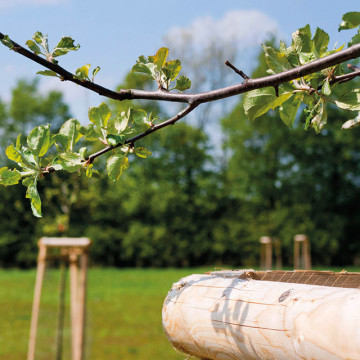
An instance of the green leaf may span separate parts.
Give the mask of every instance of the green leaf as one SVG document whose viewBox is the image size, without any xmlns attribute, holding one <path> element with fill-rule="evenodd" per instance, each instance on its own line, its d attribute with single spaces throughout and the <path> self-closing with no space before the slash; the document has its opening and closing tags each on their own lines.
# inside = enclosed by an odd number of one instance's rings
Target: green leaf
<svg viewBox="0 0 360 360">
<path fill-rule="evenodd" d="M 301 100 L 298 96 L 294 95 L 290 96 L 286 101 L 284 101 L 279 109 L 280 117 L 285 124 L 290 128 L 292 128 L 294 121 L 295 121 L 297 112 L 302 101 Z"/>
<path fill-rule="evenodd" d="M 5 186 L 18 184 L 21 178 L 21 174 L 18 170 L 14 169 L 15 170 L 10 170 L 6 167 L 2 167 L 1 169 L 0 167 L 0 185 L 4 185 Z"/>
<path fill-rule="evenodd" d="M 79 151 L 79 155 L 82 160 L 85 160 L 85 156 L 87 149 L 86 147 L 81 147 Z"/>
<path fill-rule="evenodd" d="M 78 120 L 72 118 L 72 119 L 67 120 L 61 127 L 59 131 L 59 135 L 62 135 L 66 137 L 68 141 L 67 142 L 66 146 L 64 148 L 65 151 L 69 151 L 72 152 L 76 143 L 80 140 L 83 135 L 81 132 L 81 126 Z M 60 140 L 61 145 L 64 145 L 63 144 L 61 136 L 59 142 Z"/>
<path fill-rule="evenodd" d="M 46 126 L 42 125 L 35 128 L 31 131 L 27 138 L 27 142 L 29 147 L 30 148 L 32 153 L 37 157 L 41 157 L 45 155 L 49 149 L 51 145 L 50 125 L 48 123 Z"/>
<path fill-rule="evenodd" d="M 327 96 L 331 95 L 331 88 L 329 80 L 329 78 L 326 78 L 323 85 L 322 90 L 323 94 Z"/>
<path fill-rule="evenodd" d="M 41 50 L 39 46 L 32 40 L 27 40 L 25 44 L 29 47 L 31 51 L 33 51 L 36 55 L 41 54 Z"/>
<path fill-rule="evenodd" d="M 4 36 L 1 40 L 2 44 L 6 46 L 10 49 L 13 49 L 14 46 L 12 41 L 10 39 L 8 35 L 4 35 Z"/>
<path fill-rule="evenodd" d="M 22 135 L 20 133 L 17 137 L 16 142 L 16 148 L 20 149 L 22 145 L 21 144 Z"/>
<path fill-rule="evenodd" d="M 94 82 L 94 79 L 96 75 L 100 70 L 101 68 L 98 66 L 93 70 L 92 75 L 92 82 Z"/>
<path fill-rule="evenodd" d="M 129 108 L 128 113 L 129 122 L 132 123 L 134 123 L 138 125 L 144 125 L 144 124 L 148 126 L 149 125 L 148 123 L 147 114 L 144 110 L 140 109 Z"/>
<path fill-rule="evenodd" d="M 5 152 L 7 157 L 11 160 L 17 162 L 17 163 L 21 163 L 22 162 L 22 158 L 20 150 L 12 144 L 10 144 L 7 148 Z"/>
<path fill-rule="evenodd" d="M 157 52 L 154 58 L 154 64 L 158 67 L 159 71 L 165 64 L 169 51 L 169 49 L 165 47 L 161 47 Z"/>
<path fill-rule="evenodd" d="M 138 58 L 137 63 L 133 66 L 132 71 L 134 72 L 138 72 L 143 73 L 149 75 L 154 78 L 156 78 L 157 73 L 156 66 L 154 63 L 154 57 L 148 57 L 148 59 L 146 59 L 143 55 Z"/>
<path fill-rule="evenodd" d="M 70 37 L 63 37 L 52 51 L 52 57 L 56 57 L 67 54 L 70 51 L 77 51 L 80 47 L 79 43 L 78 45 L 76 45 L 74 44 L 74 40 Z"/>
<path fill-rule="evenodd" d="M 326 32 L 319 28 L 317 28 L 313 39 L 313 50 L 316 54 L 319 59 L 327 50 L 327 49 L 329 42 L 329 36 Z"/>
<path fill-rule="evenodd" d="M 360 12 L 349 12 L 345 14 L 344 14 L 342 18 L 342 21 L 339 26 L 338 31 L 350 29 L 354 28 L 360 25 Z"/>
<path fill-rule="evenodd" d="M 181 64 L 180 60 L 171 60 L 173 61 L 166 62 L 165 66 L 163 67 L 163 71 L 167 78 L 167 79 L 174 80 L 178 75 L 181 69 Z"/>
<path fill-rule="evenodd" d="M 251 121 L 258 117 L 262 115 L 271 109 L 275 109 L 278 105 L 279 106 L 284 102 L 291 96 L 292 96 L 292 92 L 287 92 L 282 94 L 277 97 L 273 88 L 262 88 L 264 89 L 259 89 L 246 93 L 243 100 L 244 108 L 245 113 Z"/>
<path fill-rule="evenodd" d="M 51 70 L 44 70 L 42 71 L 38 71 L 36 74 L 47 76 L 59 77 L 60 79 L 60 76 L 55 72 Z"/>
<path fill-rule="evenodd" d="M 121 135 L 109 134 L 111 135 L 107 135 L 107 138 L 106 136 L 109 145 L 111 146 L 115 146 L 116 145 L 124 142 L 125 137 Z"/>
<path fill-rule="evenodd" d="M 306 53 L 301 52 L 299 55 L 300 64 L 303 65 L 313 61 L 316 60 L 315 54 L 311 53 Z"/>
<path fill-rule="evenodd" d="M 271 69 L 273 73 L 278 73 L 291 69 L 292 67 L 289 62 L 286 55 L 283 53 L 278 52 L 273 48 L 271 46 L 267 46 L 263 45 L 263 50 L 264 48 L 266 62 L 269 68 L 270 69 Z"/>
<path fill-rule="evenodd" d="M 148 150 L 144 147 L 138 147 L 134 149 L 134 153 L 139 157 L 142 158 L 146 158 L 152 154 L 151 151 Z"/>
<path fill-rule="evenodd" d="M 342 125 L 342 129 L 351 129 L 360 126 L 360 112 L 359 115 L 355 118 L 347 121 Z"/>
<path fill-rule="evenodd" d="M 134 65 L 132 69 L 133 72 L 138 72 L 146 74 L 152 76 L 152 72 L 148 66 L 148 64 L 145 64 L 141 62 Z"/>
<path fill-rule="evenodd" d="M 31 202 L 31 208 L 34 215 L 34 216 L 38 217 L 42 217 L 41 206 L 41 201 L 37 188 L 37 182 L 36 178 L 31 177 L 24 180 L 23 181 L 23 185 L 27 186 L 26 198 L 29 198 Z"/>
<path fill-rule="evenodd" d="M 47 35 L 43 35 L 40 31 L 38 31 L 34 34 L 33 38 L 37 44 L 41 45 L 45 51 L 45 55 L 48 55 L 49 53 L 48 40 Z"/>
<path fill-rule="evenodd" d="M 86 140 L 91 141 L 98 141 L 102 136 L 101 128 L 95 127 L 92 123 L 85 126 L 81 126 L 80 129 L 81 134 L 85 137 Z"/>
<path fill-rule="evenodd" d="M 85 164 L 83 156 L 80 155 L 82 154 L 77 153 L 73 153 L 67 152 L 69 153 L 64 153 L 59 155 L 56 159 L 56 163 L 60 164 L 64 170 L 69 172 L 71 173 L 83 168 Z"/>
<path fill-rule="evenodd" d="M 128 125 L 129 120 L 129 116 L 126 115 L 125 112 L 121 112 L 123 113 L 118 113 L 118 114 L 114 122 L 114 128 L 116 129 L 117 133 L 121 133 L 125 130 Z"/>
<path fill-rule="evenodd" d="M 176 80 L 176 84 L 175 89 L 179 90 L 180 91 L 184 91 L 190 88 L 191 86 L 191 82 L 186 76 L 180 75 Z"/>
<path fill-rule="evenodd" d="M 359 33 L 353 36 L 351 40 L 348 44 L 349 47 L 356 44 L 360 43 L 360 31 L 359 29 Z"/>
<path fill-rule="evenodd" d="M 96 172 L 93 168 L 93 164 L 89 164 L 86 168 L 86 176 L 90 178 L 91 178 L 94 172 Z"/>
<path fill-rule="evenodd" d="M 66 136 L 62 134 L 56 134 L 52 136 L 52 140 L 57 148 L 59 148 L 59 144 L 61 146 L 64 151 L 68 151 L 69 147 L 69 138 Z"/>
<path fill-rule="evenodd" d="M 88 114 L 89 116 L 89 120 L 96 126 L 105 128 L 109 119 L 111 116 L 111 112 L 107 104 L 103 103 L 98 107 L 90 107 Z"/>
<path fill-rule="evenodd" d="M 37 31 L 32 38 L 34 39 L 36 43 L 43 46 L 46 42 L 47 44 L 47 35 L 43 35 L 40 31 Z"/>
<path fill-rule="evenodd" d="M 108 175 L 111 180 L 115 181 L 119 180 L 119 179 L 123 173 L 123 171 L 127 170 L 129 166 L 129 162 L 127 157 L 128 156 L 124 155 L 115 154 L 108 158 L 107 163 L 107 169 Z"/>
<path fill-rule="evenodd" d="M 50 168 L 52 168 L 56 171 L 64 170 L 61 164 L 59 163 L 58 162 L 58 158 L 59 160 L 58 156 L 57 156 L 53 158 L 49 167 Z"/>
<path fill-rule="evenodd" d="M 138 63 L 142 63 L 144 64 L 148 63 L 148 62 L 147 58 L 143 55 L 140 55 L 137 61 Z"/>
<path fill-rule="evenodd" d="M 346 110 L 360 110 L 360 89 L 356 89 L 352 91 L 343 95 L 337 100 L 335 100 L 335 104 L 340 108 Z"/>
<path fill-rule="evenodd" d="M 311 29 L 308 23 L 305 27 L 299 29 L 292 34 L 292 38 L 293 40 L 292 44 L 295 48 L 298 53 L 302 52 L 304 53 L 308 53 L 312 52 Z"/>
<path fill-rule="evenodd" d="M 16 162 L 19 166 L 38 171 L 38 169 L 36 165 L 36 160 L 34 156 L 30 151 L 21 149 L 12 144 L 7 147 L 6 152 L 6 156 L 11 160 Z M 18 141 L 17 144 L 18 146 Z"/>
<path fill-rule="evenodd" d="M 296 67 L 301 65 L 300 62 L 298 54 L 293 46 L 289 46 L 284 52 L 284 53 L 287 58 L 289 63 L 292 67 Z"/>
<path fill-rule="evenodd" d="M 318 111 L 311 121 L 311 124 L 314 129 L 316 133 L 320 133 L 321 129 L 326 125 L 327 121 L 327 113 L 323 102 L 322 100 Z"/>
<path fill-rule="evenodd" d="M 87 64 L 79 68 L 75 71 L 75 75 L 79 80 L 83 81 L 87 80 L 90 81 L 89 74 L 89 70 L 91 66 L 90 64 Z"/>
</svg>

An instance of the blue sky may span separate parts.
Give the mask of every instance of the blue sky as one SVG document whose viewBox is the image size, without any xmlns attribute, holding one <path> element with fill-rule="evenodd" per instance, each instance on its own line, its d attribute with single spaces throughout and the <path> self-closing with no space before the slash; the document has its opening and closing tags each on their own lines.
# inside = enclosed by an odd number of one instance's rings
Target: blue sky
<svg viewBox="0 0 360 360">
<path fill-rule="evenodd" d="M 14 40 L 23 45 L 38 30 L 49 35 L 50 46 L 55 45 L 62 35 L 71 35 L 81 46 L 79 51 L 60 58 L 60 65 L 71 71 L 87 63 L 102 67 L 96 80 L 99 84 L 112 88 L 119 84 L 126 73 L 133 65 L 140 54 L 150 55 L 163 45 L 163 38 L 176 28 L 190 27 L 195 21 L 199 26 L 204 23 L 203 35 L 210 31 L 209 26 L 220 23 L 230 13 L 243 14 L 235 24 L 229 22 L 229 32 L 223 27 L 218 27 L 224 37 L 231 33 L 231 29 L 244 36 L 238 37 L 249 47 L 260 48 L 260 43 L 251 43 L 252 33 L 258 34 L 255 41 L 260 41 L 259 34 L 264 34 L 264 39 L 269 28 L 274 28 L 281 39 L 289 41 L 292 32 L 308 23 L 314 28 L 318 25 L 330 34 L 332 44 L 345 42 L 351 36 L 345 32 L 338 33 L 337 28 L 343 13 L 350 11 L 359 11 L 358 0 L 347 0 L 342 2 L 340 6 L 338 1 L 314 1 L 288 2 L 277 0 L 244 1 L 240 0 L 185 0 L 177 1 L 153 0 L 101 1 L 89 0 L 85 1 L 75 0 L 0 0 L 0 32 L 7 34 Z M 7 101 L 10 97 L 10 90 L 15 84 L 17 79 L 23 77 L 32 78 L 41 67 L 0 46 L 0 98 Z M 42 78 L 41 89 L 45 92 L 52 88 L 63 89 L 67 101 L 71 104 L 73 114 L 80 119 L 86 117 L 86 108 L 91 105 L 97 106 L 102 100 L 96 95 L 90 94 L 73 84 L 64 84 L 54 79 Z M 258 20 L 249 24 L 244 21 L 251 15 L 259 14 Z M 243 69 L 251 69 L 251 63 L 236 64 Z M 205 18 L 209 21 L 199 21 Z"/>
</svg>

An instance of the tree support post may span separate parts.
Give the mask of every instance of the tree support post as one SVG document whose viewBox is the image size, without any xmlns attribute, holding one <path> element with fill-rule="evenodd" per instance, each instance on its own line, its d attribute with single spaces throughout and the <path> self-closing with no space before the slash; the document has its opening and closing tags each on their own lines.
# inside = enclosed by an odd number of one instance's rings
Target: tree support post
<svg viewBox="0 0 360 360">
<path fill-rule="evenodd" d="M 60 248 L 61 256 L 69 261 L 70 275 L 70 300 L 72 347 L 72 360 L 83 360 L 84 356 L 84 343 L 85 313 L 87 272 L 88 258 L 88 253 L 91 242 L 88 238 L 41 238 L 38 243 L 39 249 L 38 263 L 32 313 L 29 343 L 27 360 L 35 360 L 36 339 L 40 306 L 41 293 L 47 258 L 50 248 Z M 79 270 L 79 262 L 80 264 L 80 273 Z"/>
<path fill-rule="evenodd" d="M 310 270 L 311 268 L 311 261 L 310 244 L 308 236 L 303 234 L 297 234 L 294 238 L 294 269 L 301 269 Z"/>
<path fill-rule="evenodd" d="M 271 237 L 267 236 L 262 236 L 259 241 L 260 243 L 260 268 L 263 270 L 270 270 L 272 267 L 272 241 Z"/>
<path fill-rule="evenodd" d="M 27 360 L 35 360 L 35 348 L 37 331 L 39 311 L 40 309 L 40 302 L 41 296 L 42 286 L 45 270 L 46 262 L 47 248 L 40 241 L 38 245 L 39 247 L 39 251 L 37 263 L 37 271 L 33 302 L 29 341 L 28 348 Z"/>
</svg>

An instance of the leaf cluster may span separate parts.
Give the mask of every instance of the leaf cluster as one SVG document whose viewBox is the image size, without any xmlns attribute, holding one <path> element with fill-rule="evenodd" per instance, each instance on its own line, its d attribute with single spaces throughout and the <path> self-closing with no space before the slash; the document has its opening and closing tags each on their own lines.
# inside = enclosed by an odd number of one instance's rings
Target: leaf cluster
<svg viewBox="0 0 360 360">
<path fill-rule="evenodd" d="M 356 28 L 360 26 L 360 12 L 349 12 L 343 15 L 341 24 L 339 26 L 339 31 L 343 30 L 347 30 Z M 359 43 L 360 43 L 360 28 L 358 28 L 357 34 L 353 36 L 348 45 L 349 46 Z"/>
<path fill-rule="evenodd" d="M 17 163 L 19 169 L 10 170 L 6 167 L 0 168 L 0 184 L 5 186 L 18 184 L 21 180 L 23 185 L 27 187 L 26 197 L 30 199 L 33 214 L 38 217 L 42 217 L 41 206 L 41 200 L 37 188 L 37 183 L 40 178 L 54 171 L 64 170 L 70 173 L 84 171 L 87 177 L 91 177 L 94 171 L 92 161 L 85 155 L 87 150 L 84 146 L 77 150 L 77 145 L 80 139 L 88 141 L 100 141 L 106 148 L 111 150 L 112 154 L 107 161 L 107 170 L 109 178 L 114 181 L 118 180 L 123 173 L 129 166 L 128 156 L 132 153 L 141 158 L 145 158 L 151 155 L 150 151 L 143 147 L 135 147 L 131 142 L 127 143 L 128 139 L 137 134 L 151 128 L 156 118 L 152 114 L 148 115 L 144 110 L 129 108 L 128 113 L 123 112 L 113 116 L 107 104 L 103 103 L 99 106 L 89 108 L 89 116 L 90 124 L 86 126 L 81 125 L 77 119 L 68 119 L 56 134 L 51 133 L 49 124 L 35 127 L 27 137 L 26 144 L 22 144 L 21 135 L 18 136 L 16 143 L 7 147 L 6 154 L 9 159 Z M 48 157 L 44 156 L 49 154 L 52 147 L 57 150 L 56 154 Z"/>
<path fill-rule="evenodd" d="M 58 61 L 54 58 L 64 55 L 71 51 L 77 51 L 80 47 L 80 45 L 75 45 L 75 41 L 70 37 L 63 37 L 58 43 L 52 51 L 49 50 L 48 37 L 47 35 L 43 35 L 40 31 L 37 31 L 32 38 L 34 40 L 27 40 L 26 45 L 37 55 L 41 55 L 45 56 L 47 60 L 55 64 L 58 64 Z M 82 81 L 90 81 L 94 82 L 95 75 L 101 70 L 99 66 L 93 69 L 92 73 L 92 77 L 90 79 L 89 71 L 91 66 L 90 64 L 86 64 L 75 71 L 74 77 Z M 38 71 L 37 74 L 47 76 L 57 77 L 62 80 L 64 79 L 55 72 L 56 71 L 50 70 L 45 70 L 41 71 Z M 3 39 L 3 43 L 7 46 L 12 45 L 9 41 L 8 37 Z"/>
<path fill-rule="evenodd" d="M 181 91 L 185 91 L 191 87 L 191 81 L 187 77 L 183 75 L 179 75 L 181 68 L 181 60 L 173 60 L 167 61 L 169 50 L 168 48 L 162 47 L 157 52 L 154 56 L 148 56 L 147 58 L 143 55 L 138 58 L 137 63 L 133 66 L 132 71 L 146 74 L 155 80 L 158 84 L 158 88 L 164 90 L 171 90 L 175 89 Z M 175 86 L 171 88 L 171 82 L 176 80 Z"/>
<path fill-rule="evenodd" d="M 334 94 L 333 89 L 338 86 L 337 76 L 344 74 L 344 68 L 340 65 L 335 65 L 330 68 L 308 75 L 280 85 L 276 88 L 264 88 L 247 93 L 244 98 L 244 110 L 249 119 L 253 120 L 271 110 L 279 108 L 280 117 L 287 126 L 292 127 L 301 104 L 305 105 L 302 111 L 301 118 L 305 124 L 305 129 L 313 128 L 318 134 L 327 122 L 326 105 L 330 103 L 334 104 L 341 109 L 356 111 L 360 110 L 359 93 L 360 89 L 355 89 L 350 92 Z M 343 48 L 343 46 L 329 50 L 329 35 L 323 30 L 318 27 L 312 36 L 310 26 L 307 25 L 293 33 L 291 46 L 287 47 L 284 42 L 280 42 L 278 50 L 270 46 L 263 45 L 267 67 L 267 72 L 272 75 L 288 71 L 339 51 Z M 360 13 L 346 13 L 339 30 L 353 28 L 360 25 Z M 353 45 L 356 41 L 356 35 L 349 44 Z"/>
<path fill-rule="evenodd" d="M 32 51 L 37 55 L 41 55 L 45 56 L 47 60 L 55 64 L 59 63 L 55 58 L 60 56 L 65 55 L 70 51 L 76 51 L 80 48 L 80 44 L 76 45 L 75 46 L 74 41 L 71 37 L 62 37 L 58 44 L 54 47 L 52 51 L 49 50 L 48 37 L 47 35 L 43 35 L 40 31 L 37 31 L 32 38 L 34 40 L 29 40 L 25 43 L 30 49 Z"/>
</svg>

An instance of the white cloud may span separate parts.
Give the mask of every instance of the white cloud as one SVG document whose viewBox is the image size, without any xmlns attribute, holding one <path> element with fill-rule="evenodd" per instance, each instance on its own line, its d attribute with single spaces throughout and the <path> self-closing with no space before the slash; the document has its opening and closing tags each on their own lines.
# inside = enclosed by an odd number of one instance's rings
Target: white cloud
<svg viewBox="0 0 360 360">
<path fill-rule="evenodd" d="M 70 1 L 68 0 L 0 0 L 0 9 L 7 9 L 14 8 L 22 6 L 28 6 L 55 5 L 67 3 Z"/>
<path fill-rule="evenodd" d="M 237 49 L 245 49 L 249 47 L 257 46 L 268 37 L 269 34 L 274 34 L 278 33 L 278 26 L 276 22 L 260 11 L 254 10 L 247 11 L 239 10 L 235 10 L 226 13 L 221 19 L 215 19 L 209 16 L 197 19 L 187 27 L 173 27 L 166 36 L 166 39 L 171 39 L 172 44 L 180 46 L 184 45 L 183 43 L 188 36 L 197 46 L 204 48 L 215 42 L 226 44 L 236 43 Z"/>
</svg>

